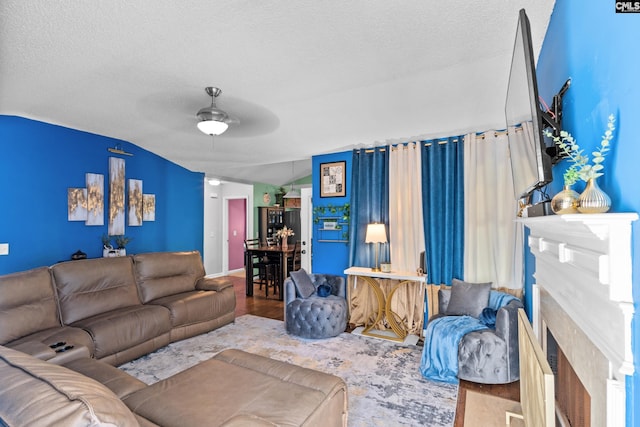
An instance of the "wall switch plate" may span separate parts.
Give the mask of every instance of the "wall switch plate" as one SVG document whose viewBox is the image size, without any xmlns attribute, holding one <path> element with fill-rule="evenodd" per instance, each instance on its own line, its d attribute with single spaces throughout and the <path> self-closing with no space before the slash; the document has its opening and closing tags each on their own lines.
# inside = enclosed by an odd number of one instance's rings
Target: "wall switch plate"
<svg viewBox="0 0 640 427">
<path fill-rule="evenodd" d="M 0 243 L 0 255 L 8 255 L 9 253 L 9 244 L 7 243 Z"/>
</svg>

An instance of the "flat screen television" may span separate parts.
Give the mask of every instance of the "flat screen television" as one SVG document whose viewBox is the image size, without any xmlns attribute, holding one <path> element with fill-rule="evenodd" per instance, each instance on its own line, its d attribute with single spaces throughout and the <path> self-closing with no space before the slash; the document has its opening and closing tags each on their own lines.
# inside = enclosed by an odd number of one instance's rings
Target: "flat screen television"
<svg viewBox="0 0 640 427">
<path fill-rule="evenodd" d="M 546 146 L 542 133 L 544 112 L 540 109 L 530 26 L 529 20 L 524 9 L 520 9 L 519 17 L 513 52 L 505 105 L 505 114 L 508 130 L 515 126 L 518 132 L 525 132 L 524 138 L 509 131 L 509 145 L 514 191 L 516 200 L 524 198 L 529 199 L 532 193 L 552 181 L 552 160 L 546 151 Z"/>
</svg>

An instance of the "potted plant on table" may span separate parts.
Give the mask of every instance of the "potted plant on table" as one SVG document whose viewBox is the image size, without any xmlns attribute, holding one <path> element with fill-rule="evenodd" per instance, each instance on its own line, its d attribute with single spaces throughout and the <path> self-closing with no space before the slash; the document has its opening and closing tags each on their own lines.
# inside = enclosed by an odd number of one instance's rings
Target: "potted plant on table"
<svg viewBox="0 0 640 427">
<path fill-rule="evenodd" d="M 286 225 L 281 229 L 276 232 L 276 235 L 279 240 L 280 238 L 281 244 L 281 248 L 284 250 L 288 249 L 288 237 L 293 236 L 294 234 L 293 230 L 289 228 L 288 229 Z"/>
<path fill-rule="evenodd" d="M 118 256 L 126 256 L 126 245 L 133 239 L 130 237 L 128 237 L 124 235 L 118 235 L 120 236 L 115 236 L 115 241 L 117 246 Z"/>
<path fill-rule="evenodd" d="M 107 234 L 102 234 L 101 239 L 103 246 L 103 257 L 112 257 L 117 256 L 117 252 L 113 247 L 111 243 L 111 238 L 112 237 Z"/>
<path fill-rule="evenodd" d="M 609 210 L 611 203 L 609 196 L 599 188 L 596 179 L 603 175 L 605 157 L 610 150 L 610 143 L 613 137 L 615 119 L 613 115 L 609 115 L 607 129 L 602 137 L 599 148 L 592 153 L 593 159 L 592 163 L 569 132 L 561 131 L 559 136 L 555 136 L 546 128 L 544 134 L 552 138 L 561 151 L 572 163 L 563 175 L 565 188 L 552 199 L 552 208 L 554 212 L 559 214 L 580 212 L 585 213 L 603 213 Z M 587 183 L 585 190 L 578 197 L 576 192 L 571 190 L 571 186 L 576 183 L 579 179 Z"/>
</svg>

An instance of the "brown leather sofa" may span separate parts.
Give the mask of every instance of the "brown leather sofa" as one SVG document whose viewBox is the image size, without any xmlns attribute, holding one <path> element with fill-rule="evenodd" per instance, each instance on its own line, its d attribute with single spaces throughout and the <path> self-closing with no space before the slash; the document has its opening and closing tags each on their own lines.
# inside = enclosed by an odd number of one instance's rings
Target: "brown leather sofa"
<svg viewBox="0 0 640 427">
<path fill-rule="evenodd" d="M 347 426 L 347 392 L 345 382 L 338 377 L 233 349 L 225 350 L 214 357 L 166 379 L 149 386 L 113 366 L 98 360 L 86 357 L 67 362 L 64 366 L 59 366 L 0 345 L 0 376 L 6 386 L 0 388 L 0 425 L 76 427 L 81 426 L 164 426 L 168 427 L 235 426 L 303 426 L 308 427 Z"/>
<path fill-rule="evenodd" d="M 113 366 L 136 358 L 174 341 L 215 329 L 234 320 L 235 292 L 228 280 L 205 278 L 199 252 L 151 253 L 124 257 L 72 261 L 0 277 L 0 377 L 6 386 L 0 388 L 0 425 L 21 426 L 228 426 L 347 426 L 347 392 L 345 382 L 337 377 L 236 350 L 225 350 L 211 359 L 159 382 L 149 386 Z"/>
<path fill-rule="evenodd" d="M 175 341 L 211 330 L 232 322 L 235 318 L 235 294 L 232 284 L 226 279 L 206 278 L 200 255 L 197 251 L 182 252 L 148 253 L 125 257 L 89 259 L 66 262 L 0 277 L 0 344 L 7 346 L 55 363 L 62 363 L 85 353 L 113 365 L 118 365 L 134 359 Z M 66 343 L 52 348 L 56 343 Z"/>
</svg>

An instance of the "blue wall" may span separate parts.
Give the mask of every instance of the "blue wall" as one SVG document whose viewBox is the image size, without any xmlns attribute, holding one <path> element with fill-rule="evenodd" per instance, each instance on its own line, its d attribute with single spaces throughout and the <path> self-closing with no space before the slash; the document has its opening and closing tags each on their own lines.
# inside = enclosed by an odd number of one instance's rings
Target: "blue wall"
<svg viewBox="0 0 640 427">
<path fill-rule="evenodd" d="M 539 59 L 537 69 L 540 94 L 548 103 L 567 78 L 572 77 L 571 86 L 565 96 L 563 126 L 588 153 L 598 146 L 606 127 L 608 114 L 614 114 L 617 124 L 612 149 L 605 161 L 605 175 L 597 180 L 600 186 L 612 199 L 612 212 L 640 212 L 640 162 L 640 55 L 638 51 L 638 41 L 640 37 L 640 14 L 615 14 L 615 1 L 589 1 L 587 6 L 583 0 L 557 0 Z M 640 297 L 640 224 L 637 220 L 633 226 L 632 254 L 633 260 L 633 289 L 635 312 L 632 324 L 632 341 L 635 371 L 633 378 L 627 381 L 627 426 L 640 425 L 640 328 L 638 309 Z M 558 165 L 554 171 L 555 178 L 548 193 L 552 195 L 561 190 L 563 165 Z"/>
<path fill-rule="evenodd" d="M 334 206 L 343 205 L 350 202 L 351 193 L 352 151 L 337 153 L 312 157 L 312 199 L 313 207 L 332 205 Z M 344 270 L 349 267 L 348 263 L 349 259 L 349 243 L 319 242 L 317 236 L 313 235 L 312 263 L 312 272 L 319 273 L 343 275 Z M 342 197 L 320 198 L 320 163 L 327 163 L 336 162 L 339 161 L 346 161 L 346 196 Z"/>
<path fill-rule="evenodd" d="M 133 239 L 127 246 L 127 253 L 182 250 L 202 250 L 203 244 L 204 178 L 201 173 L 194 173 L 130 143 L 102 136 L 14 116 L 0 116 L 0 204 L 0 243 L 10 243 L 9 256 L 0 256 L 0 275 L 69 260 L 71 254 L 80 249 L 90 257 L 102 256 L 101 236 L 107 233 L 107 221 L 108 197 L 105 197 L 105 226 L 88 226 L 81 222 L 67 221 L 67 187 L 85 187 L 85 173 L 103 174 L 105 178 L 105 194 L 108 194 L 108 157 L 120 157 L 125 159 L 126 179 L 142 179 L 144 193 L 156 195 L 156 222 L 145 222 L 141 227 L 129 227 L 126 221 L 125 234 Z M 135 156 L 120 156 L 106 151 L 117 144 Z"/>
</svg>

